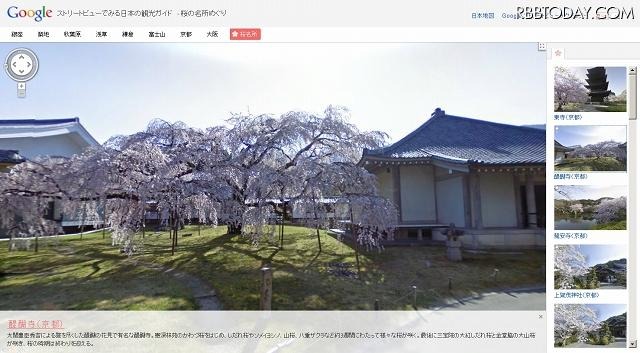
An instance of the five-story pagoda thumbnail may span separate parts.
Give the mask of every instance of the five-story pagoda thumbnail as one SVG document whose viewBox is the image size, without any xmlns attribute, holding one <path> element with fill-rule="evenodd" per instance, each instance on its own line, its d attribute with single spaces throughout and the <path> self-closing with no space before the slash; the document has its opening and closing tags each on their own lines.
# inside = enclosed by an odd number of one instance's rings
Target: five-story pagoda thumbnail
<svg viewBox="0 0 640 353">
<path fill-rule="evenodd" d="M 607 79 L 606 69 L 600 66 L 587 69 L 587 77 L 586 79 L 587 85 L 584 86 L 589 90 L 588 96 L 589 95 L 592 103 L 603 103 L 605 98 L 613 94 L 608 88 L 609 83 Z"/>
</svg>

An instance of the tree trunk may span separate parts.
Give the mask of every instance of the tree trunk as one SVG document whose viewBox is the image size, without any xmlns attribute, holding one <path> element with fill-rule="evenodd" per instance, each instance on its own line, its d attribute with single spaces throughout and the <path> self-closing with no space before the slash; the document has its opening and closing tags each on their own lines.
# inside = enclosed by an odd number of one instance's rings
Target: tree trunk
<svg viewBox="0 0 640 353">
<path fill-rule="evenodd" d="M 316 233 L 317 237 L 318 245 L 319 252 L 322 252 L 322 248 L 321 241 L 320 233 L 318 225 L 316 223 Z"/>
<path fill-rule="evenodd" d="M 174 213 L 172 217 L 173 221 L 171 225 L 172 232 L 172 244 L 171 251 L 172 257 L 175 253 L 175 252 L 177 245 L 178 229 L 178 225 L 177 218 Z"/>
<path fill-rule="evenodd" d="M 319 223 L 318 219 L 317 210 L 315 206 L 315 199 L 314 202 L 314 211 L 315 225 L 319 252 L 322 252 L 322 248 L 320 235 L 319 228 Z"/>
<path fill-rule="evenodd" d="M 284 249 L 284 230 L 285 226 L 284 224 L 286 216 L 286 206 L 283 200 L 283 211 L 281 224 L 280 245 L 280 249 Z"/>
<path fill-rule="evenodd" d="M 228 232 L 227 230 L 228 234 L 231 234 L 236 235 L 241 234 L 242 230 L 242 226 L 241 224 L 237 225 L 228 224 L 227 226 Z"/>
<path fill-rule="evenodd" d="M 143 201 L 142 204 L 142 214 L 141 218 L 142 228 L 142 237 L 144 240 L 145 236 L 145 205 Z"/>
<path fill-rule="evenodd" d="M 86 206 L 83 202 L 83 211 L 81 220 L 80 233 L 80 239 L 82 240 L 83 238 L 84 226 L 86 218 Z"/>
<path fill-rule="evenodd" d="M 359 246 L 357 240 L 357 239 L 354 234 L 354 241 L 355 247 L 354 245 L 355 250 L 356 264 L 358 277 L 360 280 L 361 271 L 360 267 L 359 254 Z"/>
<path fill-rule="evenodd" d="M 171 255 L 173 256 L 175 253 L 175 231 L 172 226 L 170 231 L 171 237 Z"/>
<path fill-rule="evenodd" d="M 351 231 L 354 243 L 355 254 L 356 260 L 356 264 L 358 277 L 360 280 L 361 274 L 359 256 L 359 247 L 357 239 L 356 228 L 353 217 L 353 211 L 350 205 L 351 230 Z"/>
<path fill-rule="evenodd" d="M 174 255 L 177 250 L 178 240 L 178 229 L 177 226 L 174 230 L 173 242 L 173 246 L 172 255 Z"/>
</svg>

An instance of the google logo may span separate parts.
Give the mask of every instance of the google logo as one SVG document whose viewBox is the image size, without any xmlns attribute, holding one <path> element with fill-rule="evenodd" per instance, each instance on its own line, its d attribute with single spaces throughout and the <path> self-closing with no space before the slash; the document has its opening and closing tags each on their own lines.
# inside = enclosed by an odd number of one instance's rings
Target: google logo
<svg viewBox="0 0 640 353">
<path fill-rule="evenodd" d="M 44 6 L 40 9 L 35 10 L 33 9 L 20 9 L 16 6 L 10 6 L 7 10 L 7 15 L 11 18 L 34 18 L 34 22 L 40 22 L 45 17 L 53 17 L 53 10 L 48 9 Z"/>
</svg>

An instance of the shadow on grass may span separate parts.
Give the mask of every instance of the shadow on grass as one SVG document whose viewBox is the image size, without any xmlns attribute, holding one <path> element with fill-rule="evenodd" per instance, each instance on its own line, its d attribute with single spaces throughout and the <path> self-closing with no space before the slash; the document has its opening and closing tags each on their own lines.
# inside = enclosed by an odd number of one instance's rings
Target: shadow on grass
<svg viewBox="0 0 640 353">
<path fill-rule="evenodd" d="M 186 289 L 167 276 L 128 265 L 121 265 L 106 271 L 99 266 L 102 260 L 79 263 L 75 270 L 68 269 L 53 272 L 43 279 L 38 273 L 10 277 L 0 285 L 0 295 L 3 299 L 0 303 L 0 310 L 85 310 L 89 309 L 110 310 L 190 310 L 196 307 L 194 299 Z M 93 269 L 89 275 L 83 276 L 82 266 Z"/>
</svg>

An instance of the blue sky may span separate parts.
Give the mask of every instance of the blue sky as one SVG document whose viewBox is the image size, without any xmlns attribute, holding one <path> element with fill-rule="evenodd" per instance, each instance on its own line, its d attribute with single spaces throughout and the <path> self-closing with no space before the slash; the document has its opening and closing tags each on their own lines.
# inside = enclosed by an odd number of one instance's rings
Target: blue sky
<svg viewBox="0 0 640 353">
<path fill-rule="evenodd" d="M 3 73 L 0 79 L 0 118 L 58 118 L 78 116 L 89 131 L 101 143 L 114 134 L 129 134 L 143 129 L 152 118 L 180 121 L 202 128 L 225 123 L 231 112 L 242 112 L 279 114 L 292 110 L 320 112 L 330 103 L 350 107 L 353 122 L 362 129 L 386 131 L 394 142 L 422 124 L 436 107 L 442 107 L 447 113 L 512 124 L 543 124 L 545 120 L 545 53 L 537 51 L 536 43 L 487 44 L 483 43 L 446 44 L 404 43 L 371 44 L 231 43 L 160 44 L 152 43 L 41 43 L 21 45 L 35 51 L 40 61 L 39 73 L 27 85 L 27 98 L 16 99 L 16 84 Z M 0 51 L 6 53 L 15 48 L 16 44 L 2 43 Z"/>
<path fill-rule="evenodd" d="M 627 75 L 627 71 L 626 67 L 605 67 L 606 72 L 607 76 L 607 80 L 609 83 L 609 89 L 617 95 L 619 95 L 623 91 L 627 89 L 626 80 Z M 579 79 L 586 80 L 587 69 L 592 67 L 574 67 L 570 68 L 576 75 Z M 586 81 L 583 83 L 586 84 Z"/>
<path fill-rule="evenodd" d="M 590 266 L 605 263 L 611 260 L 615 260 L 627 257 L 627 245 L 590 245 L 579 245 L 579 251 L 587 257 L 587 264 Z"/>
<path fill-rule="evenodd" d="M 595 311 L 597 315 L 598 320 L 603 321 L 611 317 L 619 315 L 625 313 L 627 309 L 625 304 L 587 304 L 587 306 Z"/>
<path fill-rule="evenodd" d="M 621 143 L 626 142 L 626 126 L 598 125 L 561 125 L 555 127 L 555 140 L 564 145 L 565 146 L 572 146 L 577 145 L 584 146 L 589 144 L 593 144 L 604 141 L 612 140 Z"/>
</svg>

